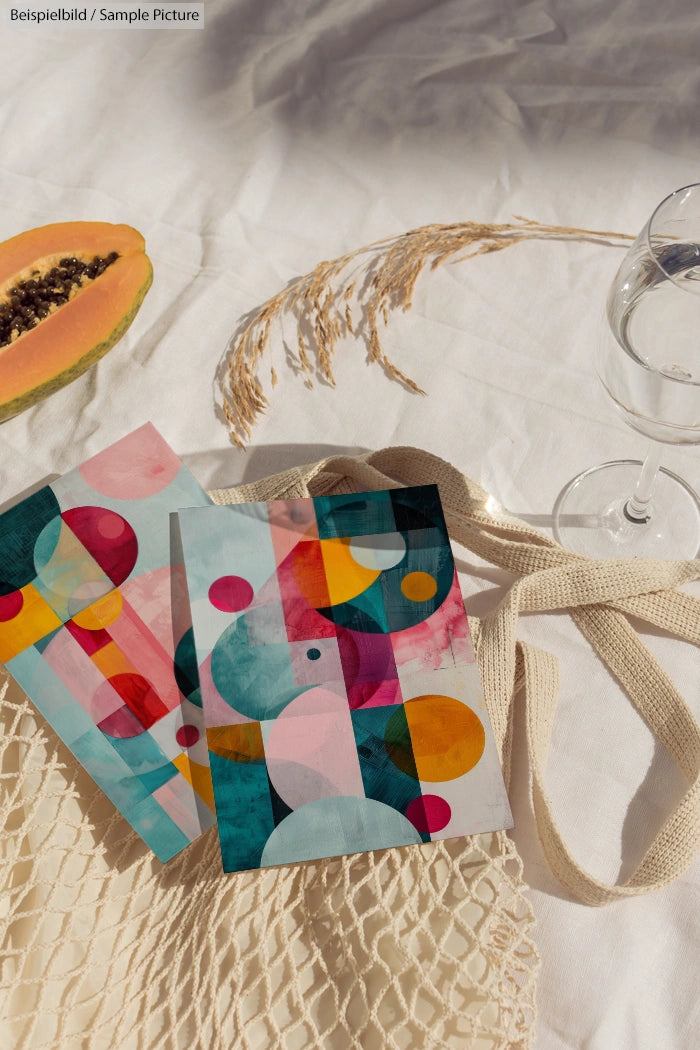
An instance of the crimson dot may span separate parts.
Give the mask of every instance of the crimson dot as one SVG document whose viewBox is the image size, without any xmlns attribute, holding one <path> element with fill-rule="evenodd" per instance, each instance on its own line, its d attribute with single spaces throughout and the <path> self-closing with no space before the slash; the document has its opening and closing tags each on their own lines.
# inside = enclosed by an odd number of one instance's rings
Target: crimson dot
<svg viewBox="0 0 700 1050">
<path fill-rule="evenodd" d="M 175 735 L 177 743 L 184 748 L 191 747 L 199 740 L 200 734 L 198 729 L 194 725 L 186 724 L 178 728 Z"/>
<path fill-rule="evenodd" d="M 416 797 L 409 804 L 406 810 L 406 816 L 418 831 L 422 833 L 435 833 L 446 827 L 451 818 L 451 809 L 446 800 L 438 796 L 429 794 Z"/>
<path fill-rule="evenodd" d="M 214 607 L 225 612 L 238 612 L 248 607 L 253 599 L 254 591 L 249 582 L 240 576 L 230 575 L 220 577 L 211 584 L 208 594 L 209 600 Z"/>
<path fill-rule="evenodd" d="M 0 621 L 8 621 L 14 619 L 22 609 L 24 603 L 24 599 L 20 590 L 16 590 L 6 594 L 0 595 Z"/>
</svg>

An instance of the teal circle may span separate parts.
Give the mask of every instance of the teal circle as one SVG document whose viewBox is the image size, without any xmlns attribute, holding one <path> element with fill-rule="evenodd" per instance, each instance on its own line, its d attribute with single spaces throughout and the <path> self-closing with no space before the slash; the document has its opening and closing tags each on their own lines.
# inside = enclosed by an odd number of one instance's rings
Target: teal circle
<svg viewBox="0 0 700 1050">
<path fill-rule="evenodd" d="M 211 675 L 216 689 L 225 702 L 238 712 L 256 721 L 260 721 L 276 717 L 287 704 L 303 691 L 304 687 L 298 685 L 294 678 L 290 656 L 289 645 L 285 643 L 251 644 L 248 634 L 246 615 L 240 617 L 224 631 L 215 644 L 211 658 Z"/>
<path fill-rule="evenodd" d="M 60 516 L 53 519 L 46 524 L 37 537 L 34 546 L 34 563 L 36 575 L 40 577 L 42 572 L 50 562 L 56 550 L 64 524 Z"/>
</svg>

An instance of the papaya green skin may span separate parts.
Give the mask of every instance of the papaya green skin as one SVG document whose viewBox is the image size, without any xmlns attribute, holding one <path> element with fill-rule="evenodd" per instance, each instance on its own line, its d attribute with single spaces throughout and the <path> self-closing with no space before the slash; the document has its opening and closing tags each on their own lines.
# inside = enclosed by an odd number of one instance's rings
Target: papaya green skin
<svg viewBox="0 0 700 1050">
<path fill-rule="evenodd" d="M 127 313 L 121 317 L 118 324 L 104 340 L 94 346 L 68 368 L 10 401 L 0 404 L 0 423 L 19 414 L 80 377 L 105 355 L 124 335 L 132 323 L 152 283 L 153 271 L 150 265 L 148 276 L 136 295 Z"/>
</svg>

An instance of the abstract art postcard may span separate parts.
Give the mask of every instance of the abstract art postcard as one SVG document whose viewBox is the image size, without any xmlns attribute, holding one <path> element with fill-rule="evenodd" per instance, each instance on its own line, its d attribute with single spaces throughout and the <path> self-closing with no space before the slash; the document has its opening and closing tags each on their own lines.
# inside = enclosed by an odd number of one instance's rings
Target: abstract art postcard
<svg viewBox="0 0 700 1050">
<path fill-rule="evenodd" d="M 179 517 L 217 818 L 224 870 L 236 871 L 454 837 L 512 826 L 511 814 L 483 694 L 437 487 L 432 485 L 386 491 L 187 509 Z"/>
<path fill-rule="evenodd" d="M 182 557 L 171 558 L 171 532 L 179 539 L 173 514 L 183 506 L 208 506 L 210 499 L 151 424 L 147 424 L 0 515 L 0 660 L 100 787 L 162 861 L 171 858 L 215 822 L 214 807 Z"/>
</svg>

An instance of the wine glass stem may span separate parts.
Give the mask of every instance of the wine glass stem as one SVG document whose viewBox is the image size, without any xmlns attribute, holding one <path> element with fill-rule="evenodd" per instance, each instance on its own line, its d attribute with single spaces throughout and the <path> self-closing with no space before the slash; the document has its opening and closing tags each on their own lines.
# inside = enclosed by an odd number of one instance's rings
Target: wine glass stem
<svg viewBox="0 0 700 1050">
<path fill-rule="evenodd" d="M 639 524 L 645 523 L 649 520 L 651 512 L 651 502 L 654 484 L 661 460 L 662 448 L 658 442 L 651 442 L 639 476 L 634 493 L 625 505 L 624 510 L 625 517 L 632 522 Z"/>
</svg>

